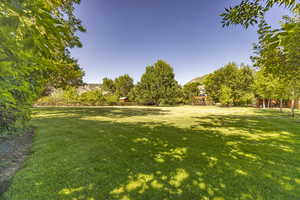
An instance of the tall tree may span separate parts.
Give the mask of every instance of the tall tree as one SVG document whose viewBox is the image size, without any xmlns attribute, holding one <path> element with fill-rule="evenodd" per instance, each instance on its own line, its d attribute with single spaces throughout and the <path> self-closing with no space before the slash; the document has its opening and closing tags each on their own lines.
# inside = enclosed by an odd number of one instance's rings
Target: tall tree
<svg viewBox="0 0 300 200">
<path fill-rule="evenodd" d="M 295 103 L 300 96 L 300 9 L 295 18 L 285 18 L 286 22 L 282 26 L 282 30 L 277 36 L 280 42 L 278 43 L 279 48 L 283 49 L 283 53 L 285 56 L 286 62 L 284 66 L 282 65 L 276 66 L 275 70 L 274 68 L 270 69 L 280 74 L 279 75 L 289 84 L 290 93 L 291 91 L 292 104 L 291 108 L 292 116 L 294 116 Z"/>
<path fill-rule="evenodd" d="M 136 97 L 138 102 L 145 104 L 159 105 L 164 104 L 172 104 L 176 103 L 176 100 L 180 91 L 180 87 L 178 83 L 175 79 L 175 75 L 171 66 L 162 60 L 158 60 L 153 66 L 146 67 L 146 72 L 142 76 L 140 81 L 136 87 Z"/>
<path fill-rule="evenodd" d="M 299 98 L 300 94 L 300 60 L 299 62 L 300 54 L 300 19 L 300 15 L 296 13 L 296 17 L 284 17 L 285 22 L 282 24 L 282 28 L 274 30 L 269 29 L 268 31 L 260 31 L 259 34 L 260 38 L 256 50 L 256 54 L 258 55 L 253 58 L 255 65 L 259 67 L 259 69 L 264 71 L 265 73 L 269 73 L 274 79 L 277 78 L 281 86 L 283 83 L 289 92 L 289 96 L 292 100 L 291 111 L 294 117 L 295 101 Z M 266 30 L 265 26 L 260 26 L 260 30 Z M 286 91 L 281 90 L 283 95 Z"/>
</svg>

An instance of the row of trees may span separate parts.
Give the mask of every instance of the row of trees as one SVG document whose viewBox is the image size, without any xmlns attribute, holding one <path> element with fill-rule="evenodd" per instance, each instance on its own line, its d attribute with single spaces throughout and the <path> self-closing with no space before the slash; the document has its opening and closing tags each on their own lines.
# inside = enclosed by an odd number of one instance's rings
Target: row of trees
<svg viewBox="0 0 300 200">
<path fill-rule="evenodd" d="M 162 60 L 158 60 L 154 65 L 146 67 L 146 71 L 142 76 L 139 82 L 135 85 L 132 78 L 126 74 L 119 77 L 114 80 L 108 78 L 104 78 L 101 85 L 101 89 L 86 92 L 79 94 L 75 87 L 70 87 L 49 97 L 45 97 L 39 100 L 39 104 L 62 105 L 115 105 L 119 103 L 119 97 L 128 97 L 131 102 L 146 105 L 164 105 L 187 104 L 191 104 L 196 96 L 202 95 L 199 86 L 205 86 L 207 98 L 207 102 L 219 103 L 224 106 L 241 106 L 253 104 L 259 99 L 263 100 L 263 107 L 270 106 L 271 100 L 276 100 L 280 101 L 280 109 L 283 105 L 283 102 L 292 98 L 290 91 L 287 86 L 288 82 L 283 82 L 283 80 L 268 73 L 262 68 L 254 68 L 243 64 L 239 66 L 234 63 L 230 63 L 210 74 L 206 75 L 204 79 L 200 82 L 191 82 L 181 87 L 175 79 L 175 75 L 171 66 Z M 252 59 L 257 61 L 261 57 L 256 57 Z"/>
<path fill-rule="evenodd" d="M 232 7 L 226 8 L 224 13 L 220 15 L 223 17 L 223 26 L 228 26 L 234 24 L 238 24 L 247 28 L 251 25 L 259 23 L 259 42 L 255 47 L 256 56 L 253 57 L 254 64 L 258 70 L 257 80 L 255 84 L 255 87 L 259 95 L 265 98 L 279 98 L 282 106 L 282 100 L 289 97 L 292 100 L 291 111 L 294 117 L 295 101 L 300 97 L 300 81 L 300 30 L 300 4 L 298 0 L 243 0 L 237 5 Z M 265 13 L 274 6 L 283 6 L 289 9 L 294 15 L 294 17 L 283 17 L 283 22 L 280 29 L 272 29 L 264 20 Z"/>
<path fill-rule="evenodd" d="M 252 58 L 256 67 L 259 71 L 260 76 L 256 86 L 260 93 L 260 95 L 266 98 L 277 98 L 282 100 L 288 97 L 292 100 L 291 110 L 294 117 L 295 103 L 300 96 L 300 9 L 294 9 L 294 17 L 283 17 L 283 21 L 280 29 L 272 29 L 266 22 L 263 17 L 261 17 L 258 34 L 259 34 L 259 43 L 255 47 L 255 51 L 256 55 Z M 269 91 L 275 91 L 272 95 Z"/>
<path fill-rule="evenodd" d="M 211 102 L 220 103 L 225 106 L 240 106 L 263 102 L 262 103 L 263 108 L 270 107 L 272 101 L 280 101 L 279 105 L 282 110 L 284 100 L 286 102 L 292 98 L 288 88 L 287 82 L 283 82 L 279 77 L 276 77 L 271 74 L 266 74 L 265 69 L 260 69 L 256 70 L 255 68 L 243 65 L 239 66 L 234 63 L 230 63 L 208 75 L 205 80 L 204 83 L 207 95 L 213 101 Z"/>
<path fill-rule="evenodd" d="M 75 33 L 78 31 L 85 31 L 80 22 L 73 13 L 74 5 L 80 2 L 80 0 L 50 0 L 46 1 L 32 0 L 13 1 L 9 0 L 1 0 L 0 7 L 0 109 L 0 134 L 7 132 L 13 132 L 19 128 L 23 128 L 30 117 L 30 108 L 34 101 L 39 98 L 45 89 L 50 85 L 56 87 L 64 87 L 67 85 L 77 85 L 82 83 L 82 77 L 84 74 L 75 60 L 70 56 L 69 49 L 75 47 L 80 47 L 81 43 Z"/>
<path fill-rule="evenodd" d="M 40 105 L 114 105 L 118 104 L 121 97 L 125 97 L 129 98 L 130 102 L 145 105 L 172 105 L 182 103 L 191 103 L 194 96 L 199 96 L 199 88 L 198 90 L 199 83 L 190 83 L 182 87 L 179 84 L 175 79 L 175 75 L 171 66 L 164 61 L 158 60 L 155 64 L 146 67 L 146 70 L 137 84 L 135 84 L 132 78 L 127 74 L 120 76 L 113 80 L 109 78 L 103 78 L 101 86 L 101 89 L 98 89 L 81 93 L 74 87 L 68 87 L 65 89 L 56 91 L 51 95 L 42 98 L 36 103 Z"/>
<path fill-rule="evenodd" d="M 173 69 L 169 64 L 162 60 L 158 60 L 155 64 L 146 67 L 146 71 L 142 76 L 139 82 L 135 85 L 133 83 L 133 79 L 127 75 L 121 76 L 114 80 L 103 78 L 102 89 L 118 96 L 128 97 L 131 101 L 146 105 L 172 105 L 181 103 L 185 103 L 187 104 L 192 103 L 193 97 L 199 95 L 199 83 L 189 83 L 182 87 L 179 84 L 175 79 L 175 75 Z"/>
<path fill-rule="evenodd" d="M 294 16 L 292 17 L 284 16 L 282 22 L 280 29 L 272 29 L 264 19 L 263 12 L 260 16 L 259 21 L 259 31 L 258 29 L 259 40 L 258 44 L 254 45 L 254 51 L 255 55 L 252 58 L 255 67 L 255 71 L 248 67 L 243 66 L 238 69 L 235 64 L 230 64 L 211 74 L 207 78 L 205 82 L 208 95 L 215 101 L 230 105 L 228 104 L 238 105 L 247 101 L 247 98 L 251 98 L 251 92 L 254 96 L 263 99 L 263 107 L 269 106 L 272 99 L 280 102 L 280 108 L 282 108 L 284 100 L 291 100 L 291 112 L 294 117 L 295 104 L 300 96 L 300 9 L 296 5 L 293 10 Z"/>
</svg>

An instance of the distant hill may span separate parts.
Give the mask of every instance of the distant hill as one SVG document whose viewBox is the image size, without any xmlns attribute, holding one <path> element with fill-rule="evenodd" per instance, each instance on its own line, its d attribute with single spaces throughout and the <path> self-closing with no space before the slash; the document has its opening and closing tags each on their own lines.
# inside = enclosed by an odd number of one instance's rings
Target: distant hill
<svg viewBox="0 0 300 200">
<path fill-rule="evenodd" d="M 196 82 L 202 84 L 203 84 L 204 79 L 208 76 L 208 74 L 200 77 L 198 77 L 193 79 L 187 83 L 187 84 Z"/>
</svg>

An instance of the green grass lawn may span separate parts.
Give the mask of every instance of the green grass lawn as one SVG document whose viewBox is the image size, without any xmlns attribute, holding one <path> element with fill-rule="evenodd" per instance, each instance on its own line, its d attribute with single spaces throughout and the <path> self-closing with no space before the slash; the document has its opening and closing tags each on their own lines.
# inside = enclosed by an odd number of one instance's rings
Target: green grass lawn
<svg viewBox="0 0 300 200">
<path fill-rule="evenodd" d="M 129 200 L 172 200 L 176 199 L 185 200 L 225 200 L 229 199 L 252 200 L 268 199 L 273 200 L 300 200 L 300 120 L 293 120 L 284 114 L 273 111 L 265 111 L 248 108 L 187 107 L 158 108 L 152 107 L 107 107 L 65 108 L 34 108 L 34 117 L 32 123 L 37 128 L 32 150 L 24 168 L 17 173 L 9 190 L 2 198 L 10 200 L 108 200 L 112 199 Z"/>
</svg>

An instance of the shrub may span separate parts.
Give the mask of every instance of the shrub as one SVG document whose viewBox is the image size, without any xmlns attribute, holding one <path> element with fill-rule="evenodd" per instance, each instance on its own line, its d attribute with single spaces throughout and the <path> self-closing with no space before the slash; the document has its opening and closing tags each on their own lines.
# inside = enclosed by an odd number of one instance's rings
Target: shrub
<svg viewBox="0 0 300 200">
<path fill-rule="evenodd" d="M 118 96 L 114 95 L 108 95 L 104 97 L 105 101 L 106 104 L 112 106 L 113 105 L 117 105 L 119 103 L 119 99 Z"/>
<path fill-rule="evenodd" d="M 79 97 L 79 103 L 82 105 L 88 105 L 95 106 L 104 105 L 105 101 L 105 99 L 100 90 L 94 90 L 83 93 Z"/>
</svg>

